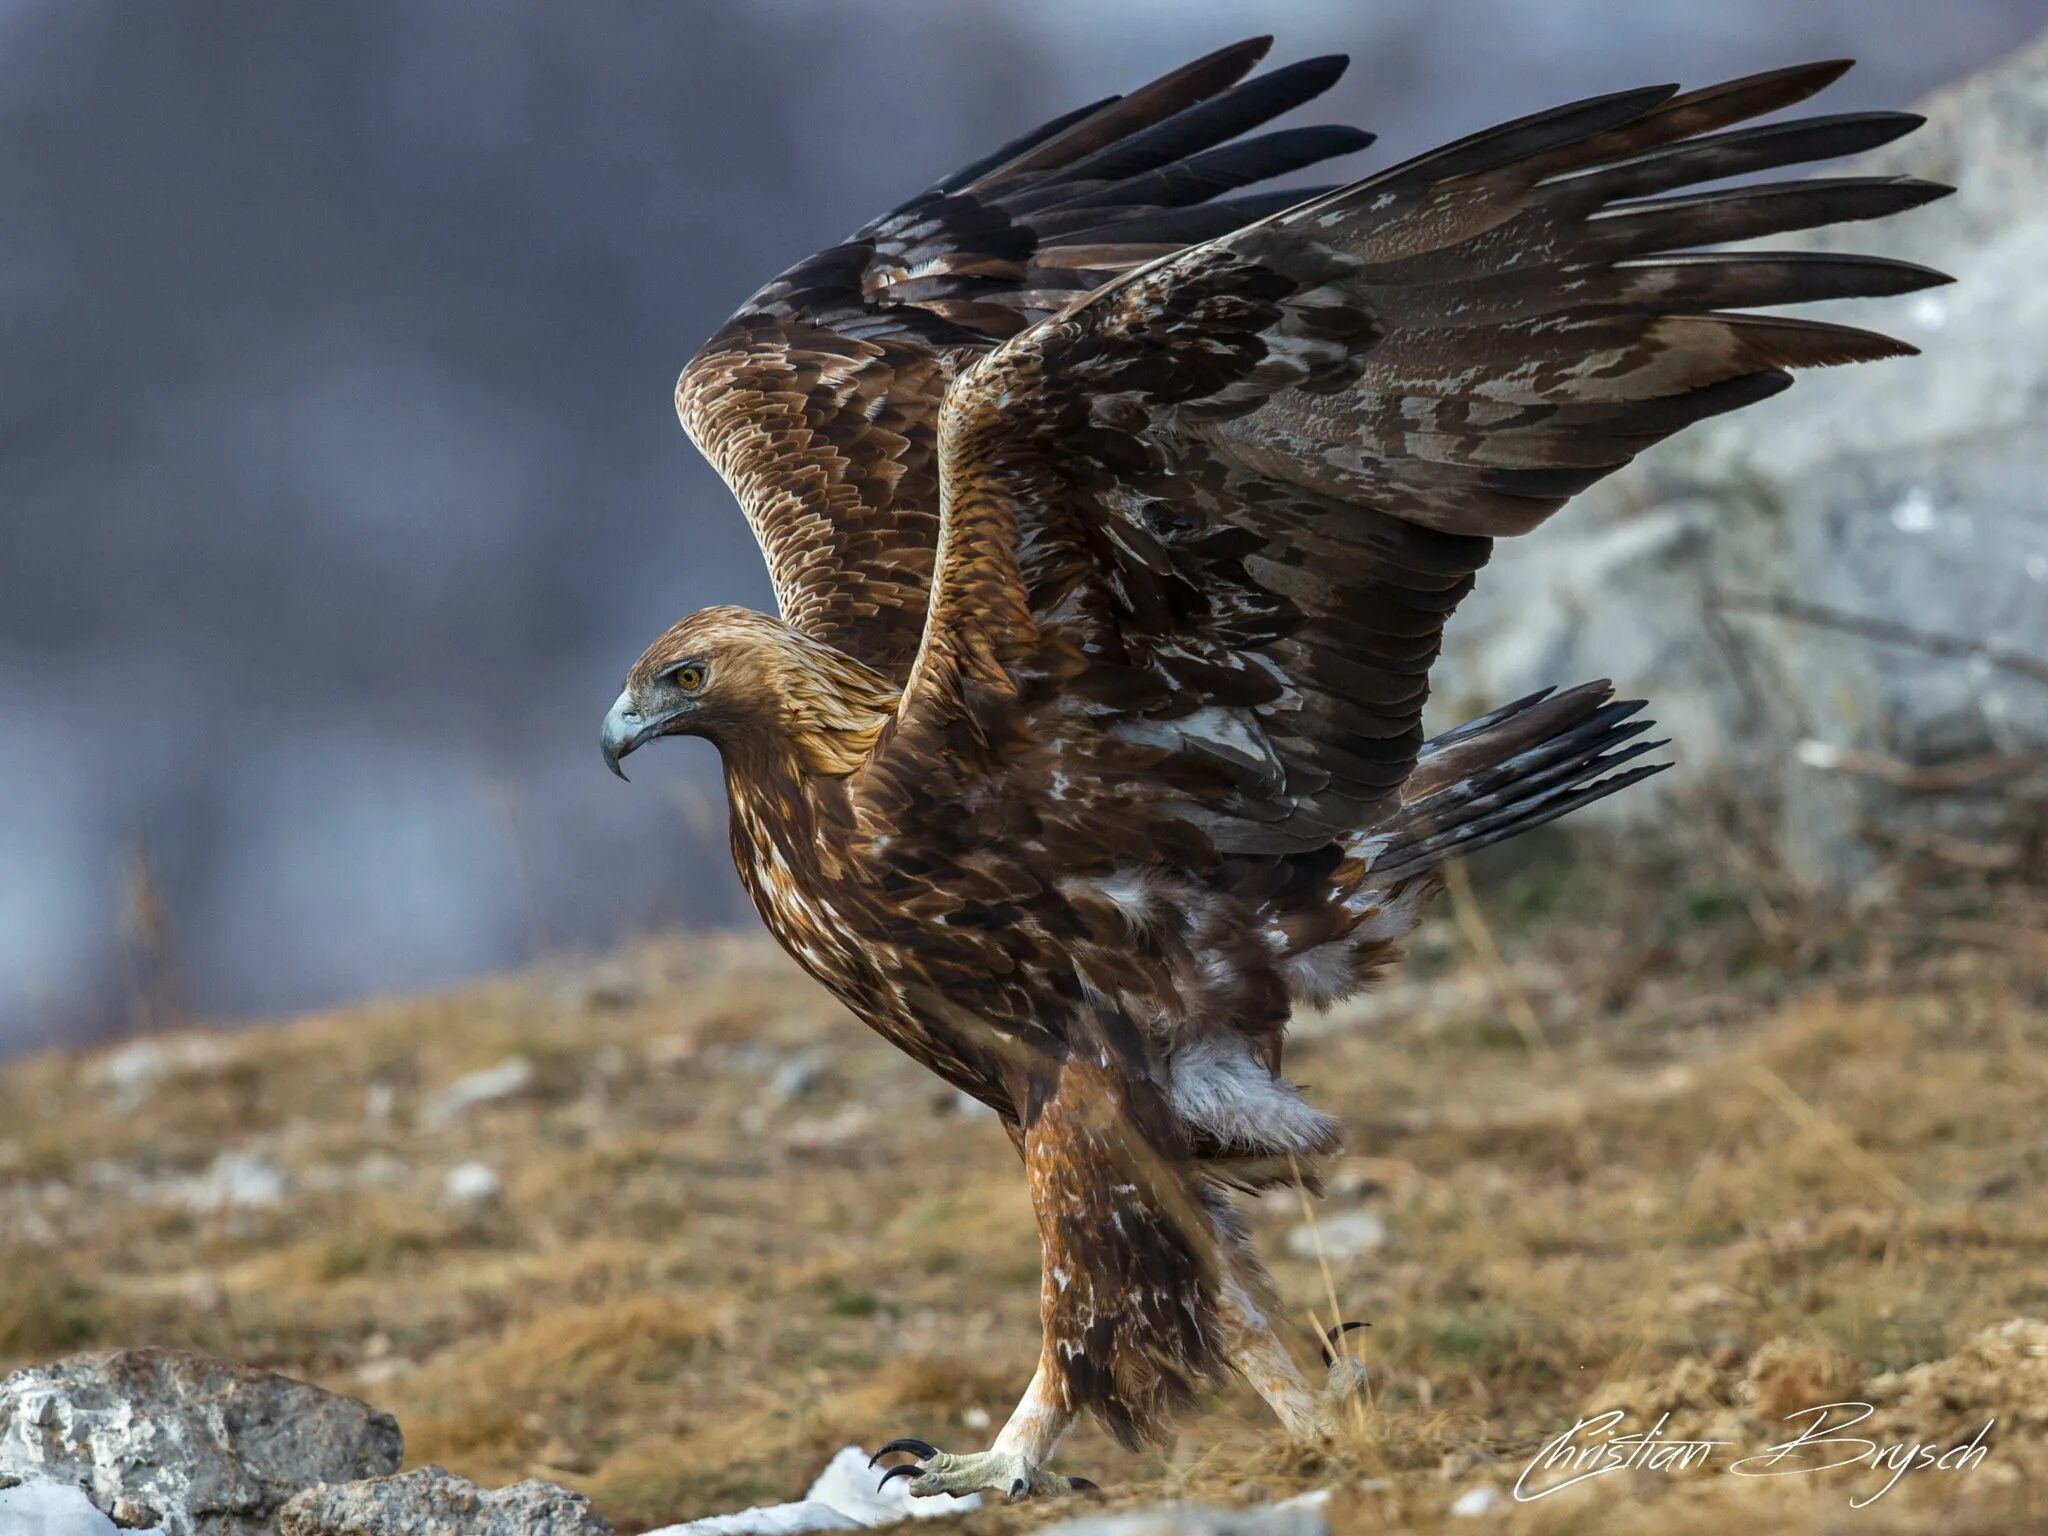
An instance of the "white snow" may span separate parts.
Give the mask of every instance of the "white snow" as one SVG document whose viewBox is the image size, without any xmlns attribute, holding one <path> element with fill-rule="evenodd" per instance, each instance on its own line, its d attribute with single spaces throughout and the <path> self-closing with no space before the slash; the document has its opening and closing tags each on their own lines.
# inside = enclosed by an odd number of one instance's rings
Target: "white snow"
<svg viewBox="0 0 2048 1536">
<path fill-rule="evenodd" d="M 0 1531 L 37 1536 L 163 1536 L 160 1528 L 122 1533 L 106 1515 L 93 1505 L 80 1487 L 37 1479 L 0 1491 Z"/>
<path fill-rule="evenodd" d="M 868 1467 L 868 1454 L 858 1446 L 847 1446 L 831 1459 L 801 1501 L 757 1507 L 662 1528 L 648 1536 L 785 1536 L 806 1531 L 855 1529 L 892 1524 L 907 1517 L 926 1518 L 956 1514 L 981 1507 L 980 1496 L 914 1499 L 904 1491 L 906 1479 L 895 1480 L 878 1493 L 880 1470 Z"/>
</svg>

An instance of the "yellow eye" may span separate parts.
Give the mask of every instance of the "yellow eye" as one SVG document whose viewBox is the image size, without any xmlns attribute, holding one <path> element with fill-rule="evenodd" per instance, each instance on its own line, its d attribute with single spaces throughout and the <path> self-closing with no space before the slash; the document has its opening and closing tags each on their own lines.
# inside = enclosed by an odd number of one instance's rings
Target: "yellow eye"
<svg viewBox="0 0 2048 1536">
<path fill-rule="evenodd" d="M 703 686 L 705 679 L 705 669 L 698 665 L 688 665 L 677 669 L 671 676 L 676 685 L 685 693 L 695 693 Z"/>
</svg>

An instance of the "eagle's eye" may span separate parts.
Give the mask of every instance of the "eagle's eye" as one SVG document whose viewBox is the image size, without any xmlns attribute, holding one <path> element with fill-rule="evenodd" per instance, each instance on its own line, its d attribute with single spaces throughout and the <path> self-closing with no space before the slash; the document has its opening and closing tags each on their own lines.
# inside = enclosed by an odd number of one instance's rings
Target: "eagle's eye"
<svg viewBox="0 0 2048 1536">
<path fill-rule="evenodd" d="M 685 693 L 696 693 L 703 687 L 706 676 L 706 670 L 701 664 L 689 664 L 678 668 L 670 674 L 672 682 Z"/>
</svg>

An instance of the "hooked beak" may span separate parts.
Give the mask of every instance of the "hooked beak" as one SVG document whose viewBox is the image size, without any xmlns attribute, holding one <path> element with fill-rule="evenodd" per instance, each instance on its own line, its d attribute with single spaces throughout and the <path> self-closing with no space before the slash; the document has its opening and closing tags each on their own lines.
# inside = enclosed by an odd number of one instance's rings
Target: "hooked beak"
<svg viewBox="0 0 2048 1536">
<path fill-rule="evenodd" d="M 621 694 L 611 707 L 604 720 L 601 745 L 605 761 L 610 770 L 622 780 L 627 779 L 620 766 L 620 760 L 658 732 L 668 717 L 644 718 L 628 691 Z"/>
</svg>

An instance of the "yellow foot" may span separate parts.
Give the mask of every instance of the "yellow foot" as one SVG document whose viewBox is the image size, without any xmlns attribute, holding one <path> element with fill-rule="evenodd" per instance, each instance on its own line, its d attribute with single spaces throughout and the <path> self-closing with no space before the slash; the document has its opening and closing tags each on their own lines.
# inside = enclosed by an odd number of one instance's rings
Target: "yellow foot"
<svg viewBox="0 0 2048 1536">
<path fill-rule="evenodd" d="M 921 1460 L 897 1465 L 883 1473 L 878 1487 L 898 1478 L 908 1478 L 907 1491 L 916 1498 L 944 1494 L 959 1496 L 985 1491 L 1001 1493 L 1012 1500 L 1095 1489 L 1095 1483 L 1054 1473 L 1017 1452 L 994 1450 L 977 1454 L 951 1455 L 922 1440 L 907 1437 L 890 1440 L 870 1459 L 870 1468 L 891 1452 L 908 1452 Z"/>
</svg>

